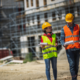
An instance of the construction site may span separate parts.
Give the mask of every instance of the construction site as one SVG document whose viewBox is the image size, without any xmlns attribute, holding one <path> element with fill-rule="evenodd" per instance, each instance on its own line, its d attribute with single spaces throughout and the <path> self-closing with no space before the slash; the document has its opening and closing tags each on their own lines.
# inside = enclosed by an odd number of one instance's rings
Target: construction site
<svg viewBox="0 0 80 80">
<path fill-rule="evenodd" d="M 41 36 L 43 33 L 42 28 L 42 24 L 45 22 L 49 22 L 52 26 L 52 30 L 57 36 L 57 40 L 58 44 L 57 48 L 58 52 L 58 59 L 57 63 L 58 71 L 58 80 L 71 80 L 70 74 L 69 67 L 65 50 L 61 44 L 60 41 L 60 36 L 61 30 L 66 23 L 65 21 L 65 17 L 67 13 L 72 13 L 74 16 L 74 22 L 80 26 L 80 0 L 0 0 L 0 59 L 10 55 L 12 55 L 14 59 L 19 60 L 24 60 L 26 56 L 26 54 L 32 53 L 33 57 L 38 60 L 31 62 L 29 62 L 25 64 L 8 64 L 4 66 L 0 67 L 0 76 L 1 76 L 0 80 L 48 80 L 46 79 L 45 70 L 45 66 L 43 58 L 42 50 L 40 46 L 37 44 L 39 44 L 41 40 Z M 51 70 L 51 78 L 54 80 L 53 78 L 52 69 Z M 80 80 L 80 68 L 79 70 L 79 74 L 78 80 Z M 0 63 L 1 66 L 4 63 Z M 80 67 L 80 65 L 78 66 Z"/>
</svg>

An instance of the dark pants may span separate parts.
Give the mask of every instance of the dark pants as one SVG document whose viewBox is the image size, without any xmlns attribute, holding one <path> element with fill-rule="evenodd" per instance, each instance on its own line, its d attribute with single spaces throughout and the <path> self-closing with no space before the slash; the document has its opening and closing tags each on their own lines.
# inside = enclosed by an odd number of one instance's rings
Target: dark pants
<svg viewBox="0 0 80 80">
<path fill-rule="evenodd" d="M 77 80 L 78 71 L 79 65 L 79 50 L 74 51 L 68 50 L 66 50 L 66 52 L 69 64 L 70 68 L 70 72 L 72 77 L 72 80 Z"/>
<path fill-rule="evenodd" d="M 50 77 L 50 62 L 51 60 L 53 70 L 54 80 L 57 80 L 57 58 L 56 57 L 52 57 L 54 58 L 46 59 L 45 60 L 46 72 L 47 80 L 51 80 Z"/>
</svg>

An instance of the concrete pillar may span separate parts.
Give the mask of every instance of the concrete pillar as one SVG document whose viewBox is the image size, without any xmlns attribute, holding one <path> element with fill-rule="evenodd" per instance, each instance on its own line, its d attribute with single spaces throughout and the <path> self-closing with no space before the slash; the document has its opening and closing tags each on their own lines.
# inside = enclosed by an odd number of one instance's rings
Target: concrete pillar
<svg viewBox="0 0 80 80">
<path fill-rule="evenodd" d="M 38 58 L 40 58 L 40 49 L 38 45 L 39 44 L 39 40 L 38 42 L 39 38 L 37 34 L 35 37 L 36 43 L 36 48 L 35 46 L 36 53 Z"/>
<path fill-rule="evenodd" d="M 30 26 L 31 26 L 35 25 L 33 23 L 32 17 L 30 17 Z"/>
<path fill-rule="evenodd" d="M 27 44 L 27 40 L 28 41 L 26 36 L 22 36 L 20 37 L 21 47 L 21 54 L 22 58 L 25 58 L 27 52 L 28 54 L 29 52 L 27 46 L 26 42 Z"/>
<path fill-rule="evenodd" d="M 26 20 L 26 27 L 28 27 L 28 22 L 26 17 L 25 22 Z"/>
<path fill-rule="evenodd" d="M 36 0 L 33 0 L 33 5 L 35 9 L 36 7 Z"/>
<path fill-rule="evenodd" d="M 39 24 L 37 22 L 37 16 L 34 16 L 34 25 L 35 25 Z"/>
<path fill-rule="evenodd" d="M 46 21 L 44 19 L 44 14 L 41 14 L 40 17 L 41 24 L 42 24 Z"/>
<path fill-rule="evenodd" d="M 37 46 L 39 43 L 38 39 L 39 41 L 39 37 L 37 35 L 35 36 L 36 44 Z M 39 46 L 34 47 L 36 48 L 36 52 L 40 52 L 40 50 Z"/>
<path fill-rule="evenodd" d="M 24 0 L 24 10 L 26 10 L 26 0 Z"/>
<path fill-rule="evenodd" d="M 64 9 L 62 12 L 62 18 L 64 21 L 65 17 L 66 14 Z"/>
<path fill-rule="evenodd" d="M 76 6 L 74 12 L 75 13 L 75 17 L 78 17 L 78 13 L 77 8 Z"/>
<path fill-rule="evenodd" d="M 39 0 L 39 6 L 41 6 L 39 7 L 44 6 L 44 4 L 43 0 Z M 40 10 L 44 10 L 44 8 L 42 8 L 44 7 L 40 8 Z"/>
<path fill-rule="evenodd" d="M 51 22 L 52 22 L 52 12 L 48 13 L 48 21 Z"/>
<path fill-rule="evenodd" d="M 31 7 L 31 0 L 29 0 L 29 7 Z"/>
<path fill-rule="evenodd" d="M 58 12 L 56 12 L 56 20 L 59 20 Z"/>
</svg>

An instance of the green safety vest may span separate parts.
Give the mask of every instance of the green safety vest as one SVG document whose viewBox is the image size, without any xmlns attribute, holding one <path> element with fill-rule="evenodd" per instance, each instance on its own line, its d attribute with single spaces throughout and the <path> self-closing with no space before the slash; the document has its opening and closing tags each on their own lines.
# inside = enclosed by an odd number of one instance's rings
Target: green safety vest
<svg viewBox="0 0 80 80">
<path fill-rule="evenodd" d="M 44 59 L 48 59 L 53 57 L 57 57 L 57 48 L 55 47 L 56 39 L 56 34 L 53 34 L 52 37 L 52 42 L 49 40 L 47 36 L 42 35 L 42 38 L 44 43 L 47 43 L 53 46 L 44 46 L 46 47 L 42 49 L 43 57 Z"/>
</svg>

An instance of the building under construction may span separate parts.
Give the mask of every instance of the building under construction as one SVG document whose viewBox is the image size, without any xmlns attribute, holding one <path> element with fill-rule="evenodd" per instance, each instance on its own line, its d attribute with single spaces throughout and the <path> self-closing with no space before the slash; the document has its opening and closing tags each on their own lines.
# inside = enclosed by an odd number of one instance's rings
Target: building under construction
<svg viewBox="0 0 80 80">
<path fill-rule="evenodd" d="M 7 0 L 12 2 L 11 3 L 10 5 L 14 6 L 14 7 L 5 7 L 4 5 L 0 7 L 1 11 L 0 16 L 2 12 L 3 15 L 5 10 L 5 13 L 8 13 L 8 17 L 5 21 L 4 18 L 0 18 L 1 32 L 2 33 L 1 38 L 1 42 L 0 42 L 2 46 L 0 46 L 2 48 L 7 47 L 5 48 L 9 48 L 13 51 L 13 55 L 17 57 L 19 57 L 19 56 L 23 58 L 25 58 L 26 54 L 29 53 L 33 53 L 33 56 L 35 56 L 39 58 L 43 57 L 42 56 L 40 45 L 39 47 L 38 45 L 40 42 L 41 35 L 43 34 L 42 27 L 41 27 L 44 22 L 47 21 L 51 23 L 52 25 L 52 29 L 54 34 L 55 32 L 57 36 L 58 46 L 58 52 L 61 48 L 60 40 L 60 36 L 61 28 L 65 25 L 66 25 L 65 19 L 65 15 L 68 13 L 72 13 L 73 14 L 75 18 L 74 21 L 75 23 L 80 25 L 80 0 L 18 0 L 12 1 L 14 0 Z M 16 5 L 15 7 L 14 5 L 13 2 L 17 4 Z M 0 0 L 3 1 L 4 4 L 5 0 L 4 0 Z M 6 17 L 5 14 L 4 17 Z M 5 36 L 6 38 L 6 39 L 4 38 Z M 7 24 L 4 24 L 5 23 Z"/>
</svg>

